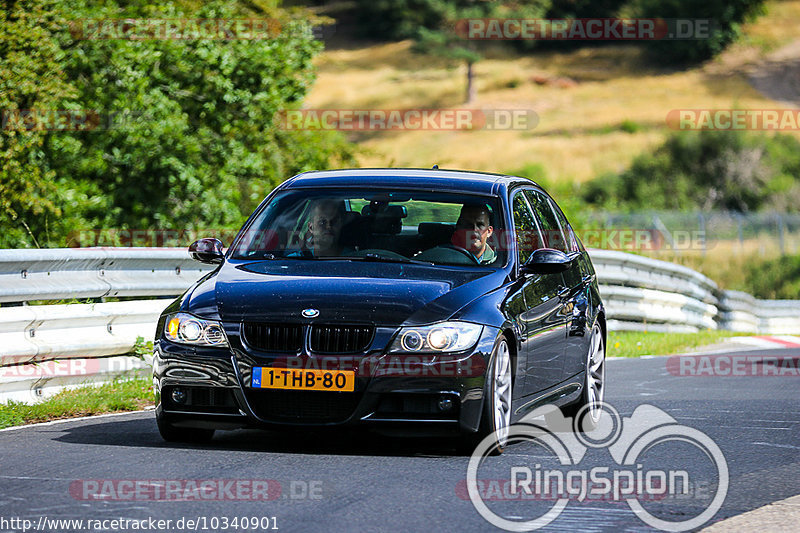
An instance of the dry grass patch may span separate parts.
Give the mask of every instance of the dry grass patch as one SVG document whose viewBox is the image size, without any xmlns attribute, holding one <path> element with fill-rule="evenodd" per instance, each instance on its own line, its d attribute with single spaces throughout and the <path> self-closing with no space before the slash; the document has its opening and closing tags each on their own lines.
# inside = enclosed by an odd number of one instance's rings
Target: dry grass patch
<svg viewBox="0 0 800 533">
<path fill-rule="evenodd" d="M 533 109 L 540 119 L 533 131 L 416 131 L 359 133 L 350 135 L 364 149 L 358 160 L 362 166 L 428 166 L 434 163 L 453 168 L 506 171 L 534 163 L 542 164 L 552 182 L 581 182 L 607 171 L 616 172 L 628 167 L 635 156 L 660 144 L 669 132 L 665 120 L 670 110 L 691 108 L 777 107 L 752 88 L 740 64 L 723 59 L 686 71 L 666 70 L 648 61 L 639 47 L 615 45 L 564 52 L 543 51 L 524 56 L 504 49 L 491 50 L 476 66 L 479 95 L 474 109 Z M 352 109 L 463 108 L 465 67 L 436 58 L 412 53 L 410 40 L 397 43 L 377 44 L 358 49 L 341 49 L 324 52 L 318 59 L 319 77 L 307 100 L 306 107 Z M 752 38 L 780 44 L 800 27 L 800 2 L 770 2 L 770 15 L 746 27 Z M 556 84 L 537 84 L 535 80 L 565 78 L 577 80 L 578 86 L 563 89 Z M 733 48 L 743 54 L 754 47 L 747 41 Z"/>
</svg>

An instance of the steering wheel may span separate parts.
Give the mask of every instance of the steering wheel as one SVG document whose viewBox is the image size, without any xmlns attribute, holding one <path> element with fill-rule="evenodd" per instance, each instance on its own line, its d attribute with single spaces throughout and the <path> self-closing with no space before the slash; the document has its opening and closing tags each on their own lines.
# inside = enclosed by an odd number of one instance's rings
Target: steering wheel
<svg viewBox="0 0 800 533">
<path fill-rule="evenodd" d="M 480 264 L 480 260 L 473 254 L 465 248 L 450 243 L 444 246 L 450 248 L 459 252 L 471 259 L 474 264 Z"/>
</svg>

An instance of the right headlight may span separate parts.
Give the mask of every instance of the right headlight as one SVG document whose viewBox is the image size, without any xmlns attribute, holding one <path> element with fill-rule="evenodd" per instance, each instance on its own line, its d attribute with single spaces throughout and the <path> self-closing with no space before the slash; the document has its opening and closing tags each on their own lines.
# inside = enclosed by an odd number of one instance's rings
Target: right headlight
<svg viewBox="0 0 800 533">
<path fill-rule="evenodd" d="M 186 313 L 178 313 L 168 316 L 165 325 L 165 335 L 168 340 L 178 343 L 201 346 L 227 347 L 228 343 L 221 324 L 217 321 L 202 319 Z"/>
<path fill-rule="evenodd" d="M 435 353 L 458 352 L 472 348 L 478 340 L 483 330 L 483 326 L 466 322 L 450 321 L 424 326 L 402 328 L 389 348 L 389 353 Z"/>
</svg>

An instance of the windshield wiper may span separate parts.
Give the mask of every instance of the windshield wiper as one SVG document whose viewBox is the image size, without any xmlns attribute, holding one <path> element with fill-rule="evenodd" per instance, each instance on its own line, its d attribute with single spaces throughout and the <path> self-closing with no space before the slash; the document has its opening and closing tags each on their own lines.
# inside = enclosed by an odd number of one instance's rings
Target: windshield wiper
<svg viewBox="0 0 800 533">
<path fill-rule="evenodd" d="M 368 253 L 361 257 L 366 261 L 400 263 L 406 263 L 424 265 L 431 266 L 435 264 L 431 262 L 402 257 L 398 257 L 386 256 L 374 253 Z"/>
<path fill-rule="evenodd" d="M 315 260 L 329 260 L 352 261 L 375 262 L 419 264 L 421 265 L 431 266 L 435 264 L 431 262 L 417 260 L 403 257 L 399 257 L 387 256 L 375 253 L 367 253 L 363 255 L 341 256 L 324 256 L 314 257 Z"/>
</svg>

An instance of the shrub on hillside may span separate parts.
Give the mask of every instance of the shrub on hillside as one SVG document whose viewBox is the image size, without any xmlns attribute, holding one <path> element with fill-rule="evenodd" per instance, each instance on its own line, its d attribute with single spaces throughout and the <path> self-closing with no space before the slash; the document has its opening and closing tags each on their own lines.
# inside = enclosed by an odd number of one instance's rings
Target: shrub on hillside
<svg viewBox="0 0 800 533">
<path fill-rule="evenodd" d="M 454 1 L 444 0 L 357 0 L 357 18 L 359 31 L 363 36 L 383 40 L 397 40 L 414 37 L 420 28 L 434 28 L 440 25 L 446 16 L 449 6 Z"/>
<path fill-rule="evenodd" d="M 712 23 L 709 32 L 696 38 L 680 40 L 668 39 L 649 41 L 647 44 L 653 58 L 660 63 L 684 64 L 702 61 L 710 58 L 719 53 L 739 36 L 741 24 L 764 12 L 764 0 L 632 0 L 625 9 L 634 17 L 669 19 L 710 19 Z"/>
<path fill-rule="evenodd" d="M 778 134 L 772 137 L 735 131 L 677 132 L 653 152 L 637 157 L 629 169 L 618 175 L 607 174 L 588 183 L 581 194 L 587 203 L 607 209 L 626 210 L 653 209 L 682 210 L 708 210 L 717 209 L 744 212 L 766 209 L 793 211 L 800 209 L 800 141 L 788 135 Z"/>
<path fill-rule="evenodd" d="M 748 268 L 749 272 L 746 278 L 748 286 L 746 290 L 758 298 L 767 299 L 800 299 L 800 255 L 786 256 L 756 264 Z"/>
</svg>

